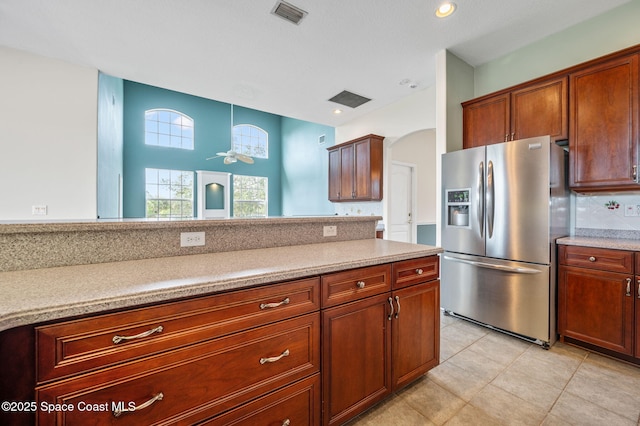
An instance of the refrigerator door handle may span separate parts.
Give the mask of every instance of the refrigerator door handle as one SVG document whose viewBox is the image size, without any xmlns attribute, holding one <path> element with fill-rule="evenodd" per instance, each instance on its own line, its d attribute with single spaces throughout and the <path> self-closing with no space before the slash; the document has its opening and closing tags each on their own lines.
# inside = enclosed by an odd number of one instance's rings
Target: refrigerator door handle
<svg viewBox="0 0 640 426">
<path fill-rule="evenodd" d="M 484 239 L 484 223 L 485 221 L 484 212 L 484 163 L 482 160 L 479 164 L 479 167 L 477 179 L 477 212 L 478 222 L 480 233 L 480 237 Z"/>
<path fill-rule="evenodd" d="M 492 238 L 493 234 L 494 222 L 495 186 L 494 181 L 493 164 L 490 160 L 487 167 L 487 185 L 486 196 L 487 224 L 488 238 Z"/>
<path fill-rule="evenodd" d="M 525 274 L 537 274 L 542 272 L 535 269 L 520 267 L 513 267 L 502 265 L 495 264 L 484 262 L 461 259 L 445 255 L 444 259 L 467 264 L 479 267 L 509 272 Z"/>
</svg>

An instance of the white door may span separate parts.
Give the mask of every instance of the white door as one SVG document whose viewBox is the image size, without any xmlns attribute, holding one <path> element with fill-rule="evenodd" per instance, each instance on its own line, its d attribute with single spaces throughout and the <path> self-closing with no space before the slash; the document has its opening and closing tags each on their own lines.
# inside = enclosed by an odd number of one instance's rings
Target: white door
<svg viewBox="0 0 640 426">
<path fill-rule="evenodd" d="M 412 208 L 413 202 L 413 180 L 414 166 L 396 163 L 392 163 L 391 168 L 389 191 L 389 207 L 390 216 L 389 218 L 387 239 L 397 241 L 413 243 L 414 227 L 414 221 Z"/>
</svg>

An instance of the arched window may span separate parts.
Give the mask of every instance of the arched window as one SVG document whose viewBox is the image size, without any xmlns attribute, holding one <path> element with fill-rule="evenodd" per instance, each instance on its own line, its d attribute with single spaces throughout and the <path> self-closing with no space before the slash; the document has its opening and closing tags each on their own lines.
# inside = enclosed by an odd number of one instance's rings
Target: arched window
<svg viewBox="0 0 640 426">
<path fill-rule="evenodd" d="M 177 111 L 166 109 L 153 109 L 145 111 L 145 144 L 158 146 L 194 150 L 194 123 L 193 119 Z"/>
<path fill-rule="evenodd" d="M 239 153 L 258 158 L 268 158 L 268 133 L 264 130 L 256 126 L 247 124 L 242 124 L 233 126 L 233 143 L 232 150 Z"/>
</svg>

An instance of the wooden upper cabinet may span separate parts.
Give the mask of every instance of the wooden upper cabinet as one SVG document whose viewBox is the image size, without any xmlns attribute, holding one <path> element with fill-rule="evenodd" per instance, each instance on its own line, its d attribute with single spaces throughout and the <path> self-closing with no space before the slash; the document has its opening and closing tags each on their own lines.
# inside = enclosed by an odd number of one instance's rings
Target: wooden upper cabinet
<svg viewBox="0 0 640 426">
<path fill-rule="evenodd" d="M 383 137 L 375 135 L 368 135 L 329 148 L 329 200 L 334 202 L 349 201 L 380 201 L 382 197 L 382 175 Z"/>
<path fill-rule="evenodd" d="M 521 85 L 507 92 L 470 101 L 463 103 L 463 147 L 467 148 L 538 136 L 550 135 L 553 141 L 564 140 L 568 138 L 568 105 L 567 76 L 533 84 Z"/>
<path fill-rule="evenodd" d="M 638 124 L 639 80 L 638 62 L 639 58 L 638 53 L 594 65 L 570 75 L 570 187 L 575 190 L 600 190 L 619 189 L 631 186 L 637 187 Z"/>
<path fill-rule="evenodd" d="M 540 136 L 551 135 L 551 141 L 568 140 L 568 77 L 563 77 L 557 79 L 521 88 L 511 93 L 511 140 Z"/>
<path fill-rule="evenodd" d="M 509 118 L 510 102 L 510 98 L 509 94 L 504 94 L 484 99 L 477 102 L 463 103 L 463 148 L 469 148 L 503 142 L 510 129 Z"/>
</svg>

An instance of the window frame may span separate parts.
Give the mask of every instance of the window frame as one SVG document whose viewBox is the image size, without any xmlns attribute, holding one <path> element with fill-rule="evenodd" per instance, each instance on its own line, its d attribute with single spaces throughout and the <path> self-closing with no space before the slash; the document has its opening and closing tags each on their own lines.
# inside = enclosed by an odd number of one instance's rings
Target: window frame
<svg viewBox="0 0 640 426">
<path fill-rule="evenodd" d="M 269 188 L 268 184 L 269 178 L 265 176 L 244 175 L 234 174 L 233 177 L 233 199 L 232 203 L 233 207 L 233 218 L 240 218 L 263 217 L 268 217 L 268 192 Z M 238 188 L 236 179 L 242 179 L 245 178 L 262 179 L 264 182 L 264 200 L 256 199 L 239 199 L 236 195 L 239 188 Z M 256 215 L 257 214 L 249 215 L 243 214 L 239 216 L 238 211 L 243 209 L 238 209 L 236 203 L 259 203 L 263 204 L 264 214 Z M 242 188 L 246 190 L 251 188 Z"/>
<path fill-rule="evenodd" d="M 231 150 L 241 154 L 247 155 L 253 158 L 269 159 L 269 133 L 258 126 L 251 124 L 244 123 L 242 124 L 237 124 L 233 126 L 232 135 L 232 143 Z M 237 130 L 241 132 L 244 128 L 249 129 L 249 135 L 241 134 L 243 133 L 237 134 Z M 264 147 L 260 143 L 260 135 L 264 135 Z M 264 149 L 264 155 L 258 154 L 258 149 Z M 252 135 L 254 129 L 258 132 L 257 136 Z M 246 140 L 250 140 L 248 144 L 242 142 Z M 250 142 L 255 140 L 259 142 L 255 144 Z"/>
<path fill-rule="evenodd" d="M 194 172 L 190 170 L 162 169 L 159 168 L 145 167 L 145 218 L 150 219 L 182 220 L 187 219 L 193 219 L 195 215 L 194 195 L 195 189 L 195 179 Z M 190 192 L 190 198 L 181 198 L 173 197 L 173 194 L 184 191 L 184 188 L 189 188 Z M 157 203 L 156 210 L 156 214 L 150 216 L 149 202 L 155 200 Z M 161 202 L 169 205 L 169 215 L 161 215 Z M 149 172 L 157 172 L 156 182 L 149 182 Z M 165 174 L 169 171 L 169 183 L 162 182 L 161 174 Z M 184 215 L 184 205 L 188 203 L 191 206 L 189 214 Z M 183 184 L 185 174 L 189 175 L 190 185 Z M 180 214 L 174 214 L 174 205 L 180 205 Z M 180 182 L 176 185 L 173 173 L 179 173 L 178 177 Z M 155 193 L 149 191 L 150 186 L 158 187 Z M 161 197 L 161 195 L 168 193 L 170 197 Z"/>
<path fill-rule="evenodd" d="M 189 150 L 195 150 L 195 120 L 186 114 L 176 110 L 165 108 L 155 108 L 144 111 L 144 141 L 145 145 L 166 148 Z M 157 120 L 148 120 L 147 115 L 154 113 L 158 114 L 163 113 L 170 113 L 170 118 L 168 122 Z M 172 114 L 178 115 L 181 120 L 181 124 L 174 124 Z M 191 128 L 190 137 L 184 137 L 184 128 Z M 148 127 L 149 123 L 157 123 L 156 129 L 151 129 Z M 185 125 L 182 122 L 183 118 L 191 122 L 191 126 Z M 161 127 L 168 126 L 168 133 L 161 132 Z M 155 143 L 149 143 L 150 135 L 155 136 Z M 179 135 L 173 133 L 177 126 L 180 130 Z M 168 143 L 161 143 L 162 138 L 168 138 Z M 180 145 L 175 145 L 173 141 L 179 139 Z M 185 146 L 185 139 L 189 142 Z"/>
</svg>

